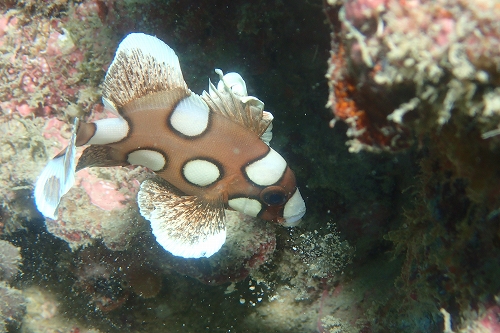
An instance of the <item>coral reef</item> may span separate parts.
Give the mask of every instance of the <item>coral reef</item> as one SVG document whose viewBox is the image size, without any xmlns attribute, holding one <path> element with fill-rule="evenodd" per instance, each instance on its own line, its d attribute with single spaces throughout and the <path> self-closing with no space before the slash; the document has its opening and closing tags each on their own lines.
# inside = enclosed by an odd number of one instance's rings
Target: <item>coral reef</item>
<svg viewBox="0 0 500 333">
<path fill-rule="evenodd" d="M 26 314 L 22 322 L 22 328 L 21 332 L 29 333 L 44 332 L 63 332 L 72 333 L 76 332 L 87 333 L 99 333 L 99 329 L 86 327 L 80 323 L 78 319 L 68 319 L 65 313 L 67 312 L 60 302 L 54 296 L 46 290 L 41 290 L 40 288 L 32 287 L 23 291 L 23 294 L 26 299 Z"/>
<path fill-rule="evenodd" d="M 31 186 L 36 178 L 36 169 L 40 170 L 47 159 L 52 157 L 68 135 L 68 126 L 57 122 L 57 118 L 67 120 L 72 117 L 85 115 L 92 111 L 100 97 L 98 85 L 104 74 L 104 66 L 108 64 L 112 51 L 106 47 L 111 38 L 107 27 L 103 25 L 96 13 L 91 11 L 93 1 L 76 4 L 62 2 L 48 5 L 44 2 L 31 1 L 7 3 L 7 10 L 3 10 L 0 15 L 0 66 L 2 73 L 0 80 L 0 130 L 2 134 L 0 160 L 2 167 L 0 181 L 1 187 L 9 190 L 2 191 L 2 231 L 11 232 L 21 228 L 23 220 L 31 220 L 39 216 L 30 199 Z M 96 42 L 96 36 L 101 37 Z"/>
<path fill-rule="evenodd" d="M 496 101 L 499 97 L 497 87 L 500 28 L 495 20 L 499 9 L 495 2 L 486 0 L 475 3 L 451 0 L 429 1 L 410 1 L 388 0 L 380 1 L 348 0 L 344 1 L 334 1 L 326 10 L 333 27 L 332 50 L 328 75 L 330 87 L 329 103 L 337 120 L 343 120 L 350 126 L 348 131 L 350 151 L 358 151 L 362 149 L 396 151 L 409 146 L 413 139 L 412 133 L 421 136 L 437 132 L 444 126 L 457 125 L 458 132 L 464 135 L 468 129 L 463 123 L 474 122 L 478 130 L 471 137 L 486 139 L 494 138 L 498 120 Z"/>
<path fill-rule="evenodd" d="M 241 281 L 258 270 L 260 266 L 271 260 L 276 246 L 275 227 L 271 224 L 234 211 L 226 211 L 227 234 L 225 243 L 219 251 L 211 257 L 204 260 L 187 259 L 170 256 L 165 260 L 165 264 L 169 266 L 178 272 L 195 278 L 206 284 L 215 285 Z"/>
<path fill-rule="evenodd" d="M 441 160 L 428 157 L 422 160 L 421 186 L 415 188 L 414 207 L 407 211 L 403 225 L 389 232 L 386 238 L 394 242 L 397 251 L 405 254 L 406 259 L 398 282 L 406 292 L 420 302 L 427 303 L 436 303 L 450 311 L 458 327 L 463 328 L 467 325 L 460 323 L 473 308 L 476 317 L 484 314 L 484 308 L 488 308 L 496 304 L 494 297 L 500 290 L 500 285 L 493 277 L 500 273 L 495 263 L 500 251 L 498 244 L 498 226 L 499 222 L 496 211 L 489 211 L 487 202 L 479 203 L 474 202 L 466 195 L 469 185 L 467 180 L 453 175 L 446 165 L 441 165 Z"/>
<path fill-rule="evenodd" d="M 114 310 L 123 305 L 129 298 L 131 293 L 144 298 L 148 298 L 155 297 L 160 290 L 162 284 L 158 270 L 152 267 L 153 265 L 140 256 L 134 256 L 128 252 L 114 252 L 104 248 L 96 247 L 89 247 L 79 252 L 75 267 L 75 275 L 78 279 L 75 285 L 76 289 L 87 295 L 91 298 L 90 302 L 101 311 L 106 312 Z"/>
<path fill-rule="evenodd" d="M 18 274 L 21 261 L 20 249 L 16 247 L 10 243 L 4 240 L 0 240 L 0 281 L 5 281 L 10 282 Z"/>
<path fill-rule="evenodd" d="M 24 119 L 17 114 L 11 116 L 5 116 L 4 114 L 0 120 L 0 143 L 1 147 L 0 154 L 0 183 L 3 189 L 0 195 L 0 199 L 2 203 L 0 210 L 0 233 L 9 233 L 22 228 L 24 220 L 30 220 L 39 216 L 31 198 L 32 183 L 36 180 L 36 176 L 32 171 L 42 167 L 40 163 L 45 162 L 45 148 L 43 142 L 43 138 L 39 130 L 43 123 L 41 119 L 33 121 Z"/>
<path fill-rule="evenodd" d="M 109 49 L 98 43 L 91 37 L 106 33 L 104 26 L 100 24 L 97 16 L 88 15 L 83 19 L 84 4 L 73 6 L 68 16 L 56 19 L 41 15 L 37 17 L 36 24 L 26 24 L 30 7 L 23 7 L 27 12 L 25 16 L 16 9 L 5 12 L 1 19 L 4 23 L 1 46 L 3 74 L 0 94 L 2 114 L 8 115 L 16 111 L 25 118 L 31 114 L 39 116 L 60 115 L 64 112 L 68 117 L 81 116 L 90 111 L 99 98 L 97 86 L 104 72 L 103 68 L 110 56 Z M 83 26 L 71 24 L 79 19 Z M 8 84 L 15 81 L 17 85 Z M 78 40 L 78 47 L 74 42 Z"/>
<path fill-rule="evenodd" d="M 22 318 L 25 312 L 25 299 L 21 291 L 13 288 L 9 285 L 19 272 L 19 267 L 21 260 L 20 249 L 5 240 L 0 240 L 0 332 L 7 332 L 9 328 L 14 328 L 19 327 Z"/>
<path fill-rule="evenodd" d="M 25 312 L 25 298 L 21 291 L 10 287 L 3 281 L 0 281 L 0 332 L 9 332 L 8 328 L 14 328 L 19 327 L 22 319 Z"/>
<path fill-rule="evenodd" d="M 318 230 L 304 232 L 297 238 L 293 242 L 292 248 L 306 266 L 305 270 L 310 277 L 323 278 L 329 278 L 342 271 L 352 260 L 353 250 L 350 246 L 347 241 L 343 240 L 333 224 L 328 223 L 324 229 L 322 236 Z"/>
<path fill-rule="evenodd" d="M 145 229 L 147 225 L 144 219 L 140 216 L 136 202 L 136 195 L 139 189 L 140 182 L 150 173 L 143 168 L 130 169 L 126 168 L 103 168 L 83 170 L 77 174 L 76 184 L 61 201 L 59 208 L 59 215 L 57 220 L 46 219 L 47 230 L 56 236 L 66 241 L 73 250 L 99 240 L 110 249 L 117 250 L 125 250 L 134 237 Z"/>
<path fill-rule="evenodd" d="M 387 0 L 379 1 L 348 0 L 325 2 L 325 11 L 332 26 L 332 48 L 328 73 L 330 96 L 328 104 L 335 116 L 332 126 L 339 119 L 347 124 L 349 151 L 397 152 L 415 145 L 419 151 L 420 170 L 416 183 L 407 187 L 410 194 L 402 219 L 394 220 L 385 238 L 393 242 L 396 253 L 404 256 L 401 274 L 396 282 L 401 292 L 428 313 L 428 322 L 437 322 L 438 308 L 444 308 L 453 318 L 455 328 L 460 331 L 468 329 L 467 317 L 482 318 L 496 306 L 495 296 L 500 290 L 500 286 L 493 277 L 499 274 L 494 263 L 499 254 L 498 237 L 498 190 L 500 182 L 498 171 L 498 132 L 499 120 L 498 93 L 500 28 L 496 19 L 499 8 L 495 1 L 468 2 L 447 0 L 433 1 L 407 1 Z M 416 312 L 410 301 L 398 310 L 405 315 Z M 400 323 L 407 331 L 412 330 L 409 318 L 407 324 Z M 386 310 L 377 325 L 388 319 Z M 390 326 L 386 321 L 381 327 Z"/>
</svg>

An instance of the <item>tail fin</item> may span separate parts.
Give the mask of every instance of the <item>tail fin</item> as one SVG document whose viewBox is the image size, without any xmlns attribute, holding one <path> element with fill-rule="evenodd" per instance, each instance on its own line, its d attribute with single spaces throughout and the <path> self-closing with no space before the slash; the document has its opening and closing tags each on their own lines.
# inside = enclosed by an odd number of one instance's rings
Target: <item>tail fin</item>
<svg viewBox="0 0 500 333">
<path fill-rule="evenodd" d="M 78 118 L 76 118 L 74 124 L 72 135 L 69 143 L 63 154 L 60 154 L 50 161 L 43 170 L 36 183 L 34 192 L 35 200 L 38 210 L 46 217 L 53 219 L 57 219 L 57 210 L 61 197 L 68 192 L 75 182 L 75 166 L 76 147 L 75 145 L 79 122 Z"/>
</svg>

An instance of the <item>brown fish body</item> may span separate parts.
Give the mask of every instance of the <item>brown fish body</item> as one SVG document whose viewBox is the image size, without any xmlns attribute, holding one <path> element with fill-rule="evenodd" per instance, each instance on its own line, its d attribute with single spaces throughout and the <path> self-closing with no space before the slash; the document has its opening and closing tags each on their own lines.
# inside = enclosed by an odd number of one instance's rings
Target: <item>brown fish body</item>
<svg viewBox="0 0 500 333">
<path fill-rule="evenodd" d="M 207 197 L 222 196 L 225 205 L 232 193 L 258 198 L 261 188 L 250 183 L 242 171 L 249 162 L 257 160 L 267 154 L 270 148 L 256 135 L 230 119 L 217 113 L 210 112 L 208 126 L 203 133 L 194 137 L 188 137 L 177 132 L 170 124 L 169 119 L 176 105 L 177 100 L 172 100 L 169 105 L 156 106 L 155 103 L 137 103 L 131 106 L 125 105 L 120 112 L 129 124 L 129 132 L 127 136 L 118 142 L 102 145 L 109 148 L 111 153 L 109 159 L 115 161 L 112 165 L 129 165 L 128 158 L 129 153 L 141 149 L 159 151 L 165 158 L 165 166 L 160 170 L 155 171 L 155 173 L 186 195 L 193 195 Z M 182 171 L 184 166 L 187 162 L 197 158 L 212 161 L 219 166 L 221 172 L 220 179 L 209 186 L 201 187 L 190 183 L 183 176 Z M 79 138 L 95 131 L 93 124 L 81 124 L 81 133 L 77 138 L 77 142 L 86 141 Z M 294 191 L 295 183 L 289 186 L 283 185 L 290 192 Z M 141 99 L 147 100 L 148 96 Z"/>
</svg>

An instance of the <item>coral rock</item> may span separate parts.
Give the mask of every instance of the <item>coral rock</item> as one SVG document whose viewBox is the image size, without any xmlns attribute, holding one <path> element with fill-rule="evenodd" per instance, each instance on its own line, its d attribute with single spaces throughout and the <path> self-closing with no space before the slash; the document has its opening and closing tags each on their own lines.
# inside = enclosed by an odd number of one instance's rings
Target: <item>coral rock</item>
<svg viewBox="0 0 500 333">
<path fill-rule="evenodd" d="M 58 220 L 46 219 L 47 230 L 54 235 L 68 242 L 71 248 L 74 249 L 91 244 L 94 240 L 101 240 L 111 250 L 123 250 L 127 248 L 132 238 L 144 229 L 146 222 L 139 214 L 135 196 L 139 187 L 139 179 L 144 179 L 148 173 L 144 168 L 99 168 L 97 169 L 83 170 L 77 173 L 76 185 L 62 198 L 59 208 Z"/>
<path fill-rule="evenodd" d="M 25 305 L 25 299 L 22 294 L 21 291 L 11 288 L 4 283 L 6 282 L 0 282 L 0 333 L 8 332 L 7 327 L 18 327 L 23 316 L 24 316 L 26 308 Z"/>
<path fill-rule="evenodd" d="M 436 133 L 443 126 L 451 122 L 459 124 L 477 122 L 476 126 L 485 139 L 493 138 L 496 143 L 499 123 L 498 108 L 491 106 L 500 94 L 497 90 L 500 58 L 500 26 L 496 24 L 500 9 L 493 1 L 470 2 L 447 0 L 434 1 L 362 0 L 349 0 L 343 5 L 327 6 L 326 11 L 332 24 L 332 50 L 328 74 L 330 89 L 329 105 L 337 119 L 348 123 L 349 144 L 351 151 L 367 150 L 374 151 L 396 151 L 408 147 L 413 141 L 413 133 L 421 136 Z M 458 130 L 468 131 L 468 125 Z"/>
<path fill-rule="evenodd" d="M 4 240 L 0 240 L 0 281 L 5 281 L 9 282 L 16 276 L 19 271 L 19 267 L 21 260 L 20 249 L 16 247 L 8 242 Z"/>
<path fill-rule="evenodd" d="M 213 285 L 219 285 L 230 281 L 235 282 L 245 279 L 251 272 L 256 270 L 263 264 L 270 260 L 274 251 L 276 246 L 275 229 L 271 223 L 236 212 L 232 211 L 226 211 L 227 223 L 227 233 L 226 242 L 218 252 L 209 258 L 203 259 L 187 259 L 170 256 L 166 263 L 179 273 L 188 275 L 197 279 L 206 284 Z"/>
</svg>

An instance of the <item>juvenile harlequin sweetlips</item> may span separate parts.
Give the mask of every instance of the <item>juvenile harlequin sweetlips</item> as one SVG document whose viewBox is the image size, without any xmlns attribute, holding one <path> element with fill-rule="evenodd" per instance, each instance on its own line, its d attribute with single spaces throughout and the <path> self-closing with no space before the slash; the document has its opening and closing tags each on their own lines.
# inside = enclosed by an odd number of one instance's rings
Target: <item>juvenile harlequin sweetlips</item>
<svg viewBox="0 0 500 333">
<path fill-rule="evenodd" d="M 264 110 L 263 102 L 247 94 L 246 84 L 239 74 L 216 71 L 220 78 L 217 88 L 209 81 L 209 91 L 200 96 L 190 91 L 185 83 L 176 54 L 170 47 L 155 37 L 139 33 L 129 35 L 121 42 L 104 80 L 103 105 L 118 117 L 83 124 L 76 119 L 69 145 L 46 165 L 35 186 L 35 198 L 37 206 L 44 216 L 57 219 L 57 208 L 61 198 L 73 186 L 76 172 L 87 167 L 142 165 L 155 172 L 157 176 L 143 182 L 138 195 L 138 202 L 141 214 L 150 221 L 153 232 L 159 244 L 172 254 L 188 258 L 208 257 L 218 251 L 225 241 L 226 233 L 224 208 L 230 209 L 288 226 L 296 225 L 305 213 L 305 204 L 296 185 L 295 176 L 281 155 L 269 147 L 273 116 Z M 77 163 L 75 162 L 76 146 L 88 145 Z"/>
</svg>

